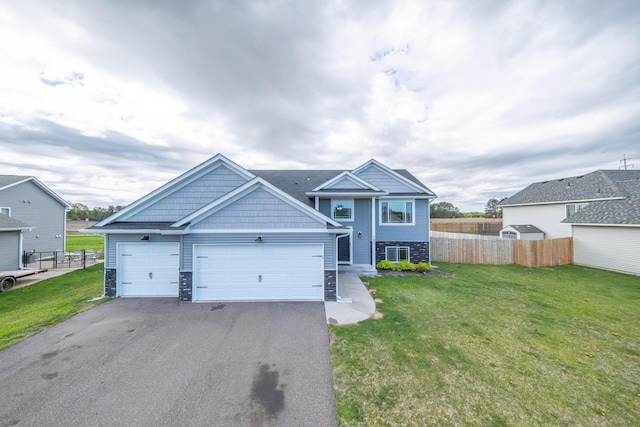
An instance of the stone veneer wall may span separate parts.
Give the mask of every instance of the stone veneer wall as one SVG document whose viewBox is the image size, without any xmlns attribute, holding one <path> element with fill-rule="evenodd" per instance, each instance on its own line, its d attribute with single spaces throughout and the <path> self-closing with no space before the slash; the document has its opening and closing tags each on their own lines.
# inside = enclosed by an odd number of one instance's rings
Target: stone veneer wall
<svg viewBox="0 0 640 427">
<path fill-rule="evenodd" d="M 116 269 L 108 268 L 104 268 L 104 290 L 105 296 L 112 297 L 116 297 Z"/>
<path fill-rule="evenodd" d="M 376 242 L 376 263 L 377 263 L 385 259 L 385 246 L 404 246 L 410 248 L 410 260 L 412 263 L 425 262 L 430 263 L 429 250 L 429 242 L 405 242 L 385 241 L 383 242 Z"/>
<path fill-rule="evenodd" d="M 337 278 L 335 270 L 325 270 L 324 275 L 324 301 L 337 301 L 337 282 L 336 278 Z"/>
<path fill-rule="evenodd" d="M 181 301 L 191 302 L 192 300 L 193 287 L 192 284 L 192 272 L 180 272 L 179 277 L 179 296 Z"/>
</svg>

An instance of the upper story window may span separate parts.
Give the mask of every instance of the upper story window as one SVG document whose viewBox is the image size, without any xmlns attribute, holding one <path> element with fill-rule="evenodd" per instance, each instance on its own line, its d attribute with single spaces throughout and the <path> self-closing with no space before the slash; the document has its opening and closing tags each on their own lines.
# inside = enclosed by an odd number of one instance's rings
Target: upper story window
<svg viewBox="0 0 640 427">
<path fill-rule="evenodd" d="M 414 201 L 410 200 L 395 200 L 391 201 L 380 201 L 380 223 L 388 225 L 414 225 Z"/>
<path fill-rule="evenodd" d="M 582 209 L 586 207 L 589 203 L 579 203 L 575 204 L 569 204 L 565 205 L 566 214 L 565 215 L 566 218 L 578 212 Z"/>
<path fill-rule="evenodd" d="M 11 215 L 11 208 L 5 207 L 0 207 L 0 214 L 6 215 L 6 216 L 10 217 Z"/>
<path fill-rule="evenodd" d="M 354 203 L 352 199 L 332 199 L 331 212 L 332 210 L 332 218 L 341 221 L 353 221 L 353 205 Z"/>
</svg>

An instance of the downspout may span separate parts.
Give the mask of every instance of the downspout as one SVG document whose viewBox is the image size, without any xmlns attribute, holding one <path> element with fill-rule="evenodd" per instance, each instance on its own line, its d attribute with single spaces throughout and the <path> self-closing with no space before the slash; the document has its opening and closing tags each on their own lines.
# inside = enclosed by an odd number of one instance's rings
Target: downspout
<svg viewBox="0 0 640 427">
<path fill-rule="evenodd" d="M 20 270 L 24 269 L 23 260 L 23 231 L 21 230 L 19 234 L 19 249 L 18 253 L 19 257 L 19 261 L 18 265 Z"/>
<path fill-rule="evenodd" d="M 376 218 L 375 214 L 376 208 L 376 198 L 372 197 L 371 201 L 372 205 L 371 212 L 371 226 L 372 224 L 371 231 L 371 264 L 375 269 L 376 264 L 375 259 L 376 261 Z"/>
</svg>

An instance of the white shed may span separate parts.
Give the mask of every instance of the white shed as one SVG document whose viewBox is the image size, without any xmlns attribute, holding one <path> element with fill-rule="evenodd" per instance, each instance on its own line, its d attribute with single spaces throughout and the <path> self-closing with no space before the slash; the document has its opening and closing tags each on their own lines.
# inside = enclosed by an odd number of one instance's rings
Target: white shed
<svg viewBox="0 0 640 427">
<path fill-rule="evenodd" d="M 545 235 L 543 231 L 536 227 L 532 225 L 528 224 L 529 225 L 509 225 L 500 230 L 500 235 L 502 238 L 509 239 L 534 240 L 543 240 Z"/>
</svg>

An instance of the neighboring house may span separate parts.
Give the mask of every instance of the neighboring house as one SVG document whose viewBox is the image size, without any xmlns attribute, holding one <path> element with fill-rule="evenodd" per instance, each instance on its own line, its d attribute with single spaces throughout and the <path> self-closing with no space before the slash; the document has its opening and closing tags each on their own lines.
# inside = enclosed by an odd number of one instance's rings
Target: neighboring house
<svg viewBox="0 0 640 427">
<path fill-rule="evenodd" d="M 0 271 L 7 270 L 16 270 L 22 267 L 22 259 L 23 233 L 33 229 L 29 225 L 0 213 Z"/>
<path fill-rule="evenodd" d="M 0 175 L 0 213 L 30 225 L 35 230 L 24 235 L 23 250 L 29 252 L 38 252 L 61 251 L 65 250 L 66 212 L 70 205 L 54 192 L 36 178 L 32 176 Z"/>
<path fill-rule="evenodd" d="M 583 265 L 635 274 L 640 274 L 640 202 L 640 170 L 599 170 L 582 176 L 553 180 L 532 184 L 501 203 L 503 210 L 503 221 L 504 225 L 519 224 L 531 224 L 545 232 L 545 238 L 574 237 L 574 264 Z"/>
<path fill-rule="evenodd" d="M 105 294 L 111 296 L 174 296 L 186 301 L 287 300 L 336 300 L 338 282 L 337 263 L 372 265 L 385 258 L 391 260 L 429 261 L 429 203 L 436 195 L 405 170 L 392 170 L 373 159 L 352 171 L 336 170 L 245 170 L 220 154 L 175 179 L 86 231 L 105 235 Z"/>
</svg>

